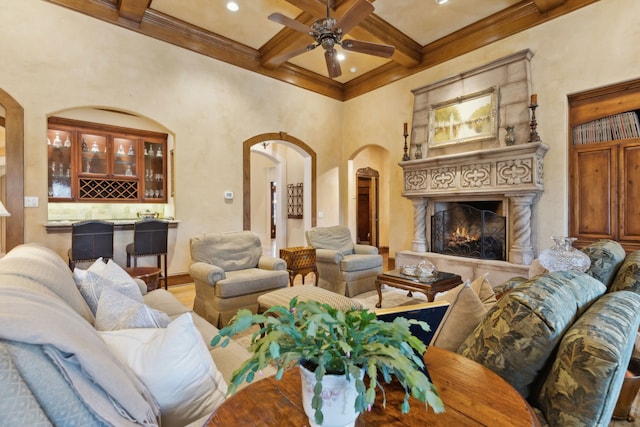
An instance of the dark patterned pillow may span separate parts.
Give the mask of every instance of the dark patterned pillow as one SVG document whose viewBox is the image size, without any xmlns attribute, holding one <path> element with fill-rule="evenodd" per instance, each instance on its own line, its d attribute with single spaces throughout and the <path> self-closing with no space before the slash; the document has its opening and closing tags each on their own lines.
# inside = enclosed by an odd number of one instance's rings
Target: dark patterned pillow
<svg viewBox="0 0 640 427">
<path fill-rule="evenodd" d="M 493 289 L 496 299 L 500 299 L 507 293 L 523 283 L 527 282 L 528 279 L 524 277 L 513 277 L 504 282 L 499 285 L 494 287 Z"/>
<path fill-rule="evenodd" d="M 626 256 L 614 279 L 609 291 L 611 292 L 622 290 L 628 290 L 640 294 L 640 251 L 636 251 Z"/>
<path fill-rule="evenodd" d="M 625 257 L 625 250 L 618 242 L 607 239 L 603 239 L 595 241 L 581 250 L 590 257 L 591 264 L 586 273 L 598 280 L 608 287 L 612 282 L 619 268 Z"/>
<path fill-rule="evenodd" d="M 550 425 L 566 426 L 573 425 L 592 425 L 605 426 L 609 424 L 623 380 L 633 350 L 634 338 L 640 322 L 640 295 L 624 291 L 606 294 L 597 300 L 575 323 L 563 337 L 550 372 L 543 384 L 539 394 L 537 405 Z"/>
<path fill-rule="evenodd" d="M 487 314 L 482 322 L 458 349 L 458 353 L 491 369 L 511 384 L 526 398 L 531 393 L 535 380 L 556 346 L 568 328 L 588 306 L 606 291 L 605 285 L 584 273 L 569 271 L 548 273 L 536 277 L 518 286 L 503 296 Z"/>
</svg>

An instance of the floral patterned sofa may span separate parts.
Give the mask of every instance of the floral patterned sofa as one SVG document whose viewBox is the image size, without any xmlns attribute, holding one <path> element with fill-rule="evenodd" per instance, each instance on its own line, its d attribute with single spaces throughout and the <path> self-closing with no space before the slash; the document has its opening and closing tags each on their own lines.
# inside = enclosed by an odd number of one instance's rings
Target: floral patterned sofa
<svg viewBox="0 0 640 427">
<path fill-rule="evenodd" d="M 533 406 L 542 425 L 557 426 L 606 426 L 611 419 L 634 346 L 640 320 L 640 253 L 625 254 L 621 246 L 609 240 L 601 240 L 583 249 L 591 258 L 593 266 L 586 272 L 547 272 L 529 279 L 517 278 L 497 287 L 500 299 L 458 349 L 459 353 L 488 367 L 512 384 Z"/>
</svg>

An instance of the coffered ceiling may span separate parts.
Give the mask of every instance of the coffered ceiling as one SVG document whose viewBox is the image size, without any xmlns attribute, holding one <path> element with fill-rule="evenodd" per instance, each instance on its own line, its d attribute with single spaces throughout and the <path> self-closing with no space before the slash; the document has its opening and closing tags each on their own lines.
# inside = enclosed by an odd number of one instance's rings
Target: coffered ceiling
<svg viewBox="0 0 640 427">
<path fill-rule="evenodd" d="M 303 48 L 313 42 L 312 37 L 271 21 L 267 17 L 272 13 L 279 13 L 307 25 L 326 16 L 326 0 L 235 0 L 240 9 L 234 13 L 226 8 L 227 0 L 46 0 L 93 17 L 255 72 L 340 100 L 350 99 L 465 53 L 598 1 L 594 0 L 451 0 L 439 5 L 435 0 L 368 0 L 376 7 L 374 11 L 344 37 L 395 46 L 394 55 L 387 59 L 339 49 L 345 56 L 341 63 L 342 75 L 334 79 L 329 79 L 322 49 L 312 50 L 283 62 L 277 58 L 284 53 Z M 335 0 L 329 15 L 339 18 L 353 5 L 355 0 Z"/>
</svg>

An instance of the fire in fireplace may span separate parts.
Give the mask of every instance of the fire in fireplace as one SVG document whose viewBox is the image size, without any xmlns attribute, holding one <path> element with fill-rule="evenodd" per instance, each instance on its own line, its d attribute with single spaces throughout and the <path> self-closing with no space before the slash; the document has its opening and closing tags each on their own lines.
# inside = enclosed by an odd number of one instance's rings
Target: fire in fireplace
<svg viewBox="0 0 640 427">
<path fill-rule="evenodd" d="M 446 203 L 446 209 L 439 210 L 431 217 L 432 251 L 443 254 L 474 258 L 496 260 L 506 260 L 506 217 L 497 215 L 495 206 L 492 210 L 485 208 L 495 203 L 489 202 L 471 202 L 471 204 L 465 203 Z"/>
</svg>

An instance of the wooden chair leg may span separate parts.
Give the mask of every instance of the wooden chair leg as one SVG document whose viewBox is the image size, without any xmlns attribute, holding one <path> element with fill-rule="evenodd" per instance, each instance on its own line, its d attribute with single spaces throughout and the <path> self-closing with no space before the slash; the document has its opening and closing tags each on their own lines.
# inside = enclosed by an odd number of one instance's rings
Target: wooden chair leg
<svg viewBox="0 0 640 427">
<path fill-rule="evenodd" d="M 165 290 L 169 289 L 168 288 L 168 268 L 167 259 L 167 255 L 166 253 L 163 255 L 164 259 L 164 278 Z"/>
</svg>

